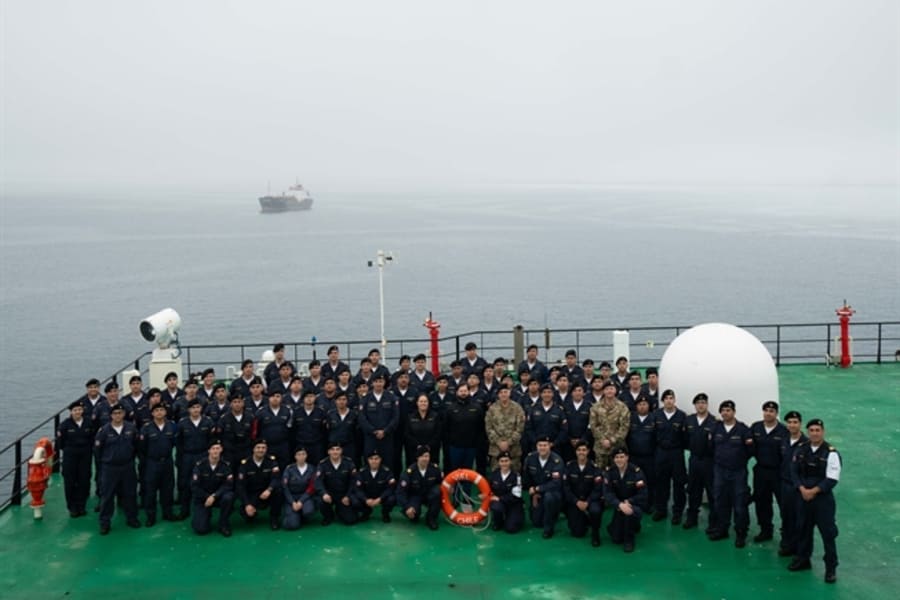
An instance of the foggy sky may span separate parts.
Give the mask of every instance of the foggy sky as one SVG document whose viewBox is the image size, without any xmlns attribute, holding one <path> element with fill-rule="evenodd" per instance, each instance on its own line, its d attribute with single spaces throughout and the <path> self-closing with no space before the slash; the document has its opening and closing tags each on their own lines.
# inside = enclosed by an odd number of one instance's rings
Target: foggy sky
<svg viewBox="0 0 900 600">
<path fill-rule="evenodd" d="M 68 1 L 3 0 L 2 5 L 2 119 L 0 178 L 3 182 L 283 182 L 299 176 L 310 185 L 439 183 L 538 184 L 606 182 L 897 183 L 900 127 L 900 9 L 894 0 L 549 2 L 379 2 Z"/>
</svg>

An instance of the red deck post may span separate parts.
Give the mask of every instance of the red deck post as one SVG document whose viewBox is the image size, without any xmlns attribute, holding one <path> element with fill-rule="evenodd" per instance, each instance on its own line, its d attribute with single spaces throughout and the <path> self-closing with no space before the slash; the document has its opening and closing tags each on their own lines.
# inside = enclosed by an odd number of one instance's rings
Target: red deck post
<svg viewBox="0 0 900 600">
<path fill-rule="evenodd" d="M 840 367 L 847 368 L 851 366 L 852 361 L 850 353 L 849 336 L 849 324 L 850 318 L 856 311 L 849 306 L 845 299 L 843 307 L 836 309 L 836 313 L 839 317 L 841 337 L 841 352 Z"/>
<path fill-rule="evenodd" d="M 429 329 L 430 339 L 431 367 L 432 372 L 435 377 L 440 376 L 439 355 L 439 346 L 440 324 L 433 320 L 431 312 L 423 325 Z"/>
</svg>

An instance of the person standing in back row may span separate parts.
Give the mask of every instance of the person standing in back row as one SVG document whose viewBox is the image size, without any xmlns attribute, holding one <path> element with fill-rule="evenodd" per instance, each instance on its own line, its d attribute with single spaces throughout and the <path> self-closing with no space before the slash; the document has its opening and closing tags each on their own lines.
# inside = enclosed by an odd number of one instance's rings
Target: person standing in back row
<svg viewBox="0 0 900 600">
<path fill-rule="evenodd" d="M 91 491 L 91 468 L 93 457 L 93 449 L 96 430 L 92 421 L 85 417 L 85 405 L 81 399 L 69 404 L 70 417 L 62 422 L 57 433 L 57 442 L 56 449 L 63 452 L 62 471 L 66 502 L 70 517 L 75 518 L 86 515 L 86 503 Z"/>
<path fill-rule="evenodd" d="M 125 421 L 125 409 L 120 403 L 110 408 L 111 421 L 98 432 L 95 439 L 95 453 L 99 460 L 101 472 L 100 476 L 101 500 L 99 519 L 101 536 L 109 533 L 116 500 L 124 510 L 129 527 L 140 528 L 141 524 L 138 519 L 136 496 L 137 481 L 135 471 L 135 451 L 137 440 L 137 431 L 134 424 Z"/>
<path fill-rule="evenodd" d="M 752 539 L 756 544 L 773 539 L 774 528 L 773 521 L 773 497 L 777 505 L 781 508 L 781 492 L 779 481 L 782 447 L 788 435 L 787 429 L 778 420 L 778 404 L 773 401 L 768 401 L 763 404 L 763 420 L 755 422 L 751 427 L 751 433 L 753 437 L 753 450 L 756 461 L 753 471 L 753 491 L 752 500 L 755 506 L 757 521 L 762 531 Z"/>
</svg>

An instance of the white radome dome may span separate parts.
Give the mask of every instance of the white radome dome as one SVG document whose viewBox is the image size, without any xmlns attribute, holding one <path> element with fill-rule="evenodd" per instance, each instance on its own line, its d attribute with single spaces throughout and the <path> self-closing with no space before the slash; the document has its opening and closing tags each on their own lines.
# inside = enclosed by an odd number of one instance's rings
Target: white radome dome
<svg viewBox="0 0 900 600">
<path fill-rule="evenodd" d="M 737 419 L 749 424 L 761 418 L 763 402 L 771 400 L 779 401 L 778 375 L 773 358 L 759 339 L 749 332 L 733 325 L 722 323 L 708 323 L 693 327 L 679 335 L 668 347 L 661 360 L 659 378 L 660 389 L 671 389 L 676 393 L 677 406 L 689 414 L 693 412 L 692 401 L 697 393 L 704 392 L 709 396 L 709 412 L 718 416 L 719 403 L 729 398 L 735 402 Z"/>
</svg>

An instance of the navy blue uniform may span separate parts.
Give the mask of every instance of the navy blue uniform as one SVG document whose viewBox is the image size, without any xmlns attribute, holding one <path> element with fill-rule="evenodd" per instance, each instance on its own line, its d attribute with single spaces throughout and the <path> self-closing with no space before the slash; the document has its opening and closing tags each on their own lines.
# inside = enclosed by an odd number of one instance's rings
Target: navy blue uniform
<svg viewBox="0 0 900 600">
<path fill-rule="evenodd" d="M 242 459 L 248 457 L 252 451 L 252 434 L 254 417 L 245 410 L 239 420 L 230 410 L 219 419 L 216 430 L 223 447 L 222 458 L 231 465 L 238 465 Z"/>
<path fill-rule="evenodd" d="M 158 494 L 164 518 L 171 521 L 174 517 L 173 508 L 174 488 L 175 484 L 173 460 L 173 455 L 177 434 L 177 426 L 167 419 L 161 428 L 154 422 L 144 425 L 139 434 L 138 447 L 144 466 L 142 485 L 142 504 L 151 525 L 156 519 L 156 507 Z"/>
<path fill-rule="evenodd" d="M 213 508 L 219 508 L 219 530 L 230 535 L 229 517 L 232 511 L 235 497 L 233 488 L 234 482 L 232 467 L 220 459 L 214 468 L 209 460 L 205 459 L 197 462 L 194 467 L 191 480 L 191 494 L 193 498 L 193 505 L 192 528 L 198 534 L 203 535 L 211 531 L 212 513 Z M 211 495 L 214 499 L 212 506 L 207 507 L 205 503 Z"/>
<path fill-rule="evenodd" d="M 361 400 L 358 423 L 363 435 L 363 454 L 368 455 L 372 450 L 377 450 L 381 456 L 385 464 L 392 464 L 394 457 L 394 437 L 399 425 L 399 411 L 397 399 L 388 391 L 384 391 L 380 399 L 375 396 L 373 392 L 369 392 L 366 397 Z M 376 430 L 382 430 L 385 434 L 380 440 L 375 437 Z"/>
<path fill-rule="evenodd" d="M 340 444 L 343 450 L 343 455 L 351 459 L 355 465 L 359 464 L 360 458 L 360 454 L 359 449 L 356 444 L 356 439 L 358 431 L 358 412 L 349 408 L 345 414 L 340 414 L 337 409 L 331 409 L 326 416 L 327 440 L 328 446 L 335 444 Z"/>
<path fill-rule="evenodd" d="M 565 482 L 563 486 L 568 526 L 572 536 L 580 538 L 586 535 L 589 525 L 594 540 L 599 540 L 599 530 L 601 523 L 603 508 L 603 471 L 589 460 L 584 467 L 579 466 L 577 460 L 572 460 L 566 464 Z M 577 505 L 577 501 L 584 501 L 588 504 L 586 510 L 581 510 Z"/>
<path fill-rule="evenodd" d="M 524 503 L 522 497 L 522 476 L 512 470 L 504 477 L 499 468 L 493 471 L 490 476 L 491 494 L 497 499 L 492 499 L 490 506 L 494 530 L 503 530 L 509 533 L 517 533 L 522 529 L 524 522 Z"/>
<path fill-rule="evenodd" d="M 109 527 L 114 510 L 114 504 L 117 497 L 130 525 L 139 525 L 137 518 L 136 490 L 137 482 L 134 463 L 137 438 L 137 431 L 133 423 L 124 422 L 121 431 L 117 433 L 111 423 L 100 429 L 95 438 L 94 451 L 99 460 L 101 472 L 100 476 L 101 498 L 99 519 L 101 527 Z"/>
<path fill-rule="evenodd" d="M 231 408 L 229 402 L 226 402 L 221 405 L 214 401 L 205 405 L 202 412 L 203 415 L 209 417 L 214 423 L 218 423 L 223 416 L 230 412 Z M 187 415 L 186 411 L 180 415 L 180 411 L 176 411 L 176 423 L 182 417 Z"/>
<path fill-rule="evenodd" d="M 177 484 L 180 506 L 180 514 L 184 519 L 190 512 L 190 505 L 192 484 L 191 480 L 196 464 L 206 456 L 214 427 L 213 422 L 207 417 L 201 417 L 195 426 L 189 417 L 184 417 L 177 425 L 176 450 L 176 459 L 178 466 L 178 473 Z"/>
<path fill-rule="evenodd" d="M 652 413 L 648 413 L 642 421 L 640 417 L 636 412 L 631 412 L 630 417 L 630 424 L 626 439 L 626 443 L 629 453 L 629 461 L 640 468 L 644 476 L 648 506 L 653 507 L 653 489 L 652 484 L 654 477 L 654 472 L 656 449 L 656 441 L 655 420 Z"/>
<path fill-rule="evenodd" d="M 244 379 L 241 377 L 236 378 L 238 379 L 233 380 L 229 387 L 228 396 L 230 398 L 236 393 L 240 393 L 245 400 L 245 401 L 249 406 L 250 400 L 250 385 L 255 377 L 251 378 L 249 381 Z"/>
<path fill-rule="evenodd" d="M 337 381 L 338 375 L 342 372 L 349 372 L 350 370 L 348 365 L 342 361 L 338 361 L 336 365 L 332 365 L 330 361 L 326 361 L 321 366 L 321 377 L 324 379 L 331 378 Z"/>
<path fill-rule="evenodd" d="M 322 408 L 315 406 L 309 411 L 302 405 L 293 410 L 292 427 L 294 435 L 294 448 L 302 446 L 307 450 L 307 460 L 312 464 L 316 464 L 325 456 L 325 445 L 327 433 L 327 414 Z"/>
<path fill-rule="evenodd" d="M 459 360 L 462 367 L 463 376 L 467 378 L 470 374 L 474 374 L 481 378 L 484 368 L 488 366 L 487 362 L 483 357 L 476 355 L 475 361 L 471 361 L 467 356 Z"/>
<path fill-rule="evenodd" d="M 755 506 L 757 521 L 761 529 L 762 535 L 771 537 L 774 529 L 773 520 L 773 496 L 776 503 L 781 507 L 781 497 L 780 476 L 782 453 L 782 449 L 785 439 L 789 438 L 789 433 L 783 424 L 777 423 L 770 433 L 766 433 L 764 421 L 757 421 L 751 427 L 751 433 L 753 437 L 753 453 L 756 459 L 756 463 L 753 469 L 753 491 L 752 500 Z"/>
<path fill-rule="evenodd" d="M 291 435 L 290 428 L 292 415 L 290 409 L 285 406 L 279 406 L 278 410 L 274 410 L 267 404 L 255 414 L 256 426 L 256 434 L 255 439 L 266 439 L 268 446 L 268 452 L 276 456 L 280 468 L 284 468 L 288 464 L 291 453 Z"/>
<path fill-rule="evenodd" d="M 673 522 L 679 523 L 685 508 L 687 475 L 684 459 L 684 429 L 687 416 L 684 412 L 676 408 L 674 413 L 670 418 L 662 407 L 653 413 L 656 444 L 654 467 L 653 503 L 655 511 L 654 519 L 667 514 L 670 491 L 673 499 Z"/>
<path fill-rule="evenodd" d="M 731 430 L 727 431 L 724 422 L 719 422 L 714 426 L 712 439 L 714 462 L 714 500 L 716 511 L 716 535 L 727 535 L 733 511 L 735 523 L 735 530 L 738 536 L 745 536 L 749 527 L 747 469 L 747 463 L 752 453 L 752 435 L 748 427 L 737 420 Z"/>
<path fill-rule="evenodd" d="M 404 514 L 410 508 L 414 508 L 415 514 L 412 518 L 406 515 L 412 522 L 417 522 L 421 516 L 423 504 L 426 506 L 426 522 L 430 528 L 437 529 L 437 520 L 441 505 L 441 496 L 440 485 L 443 479 L 443 474 L 435 463 L 430 463 L 423 474 L 419 469 L 417 464 L 413 464 L 402 473 L 397 490 L 397 503 Z"/>
<path fill-rule="evenodd" d="M 517 372 L 520 372 L 524 369 L 528 370 L 532 380 L 536 380 L 542 384 L 549 380 L 549 371 L 545 365 L 537 359 L 533 365 L 529 364 L 526 359 L 519 363 Z"/>
<path fill-rule="evenodd" d="M 392 472 L 388 467 L 382 466 L 373 474 L 370 467 L 366 466 L 356 473 L 355 484 L 354 502 L 358 507 L 361 513 L 362 520 L 367 520 L 373 511 L 372 507 L 366 505 L 366 500 L 373 499 L 379 499 L 383 520 L 390 521 L 390 513 L 396 505 L 396 486 L 397 482 Z"/>
<path fill-rule="evenodd" d="M 406 426 L 410 414 L 416 410 L 415 406 L 416 396 L 414 390 L 410 387 L 403 389 L 394 386 L 391 391 L 397 399 L 398 405 L 398 427 L 394 439 L 394 447 L 393 462 L 386 465 L 396 472 L 401 472 L 404 466 L 414 461 L 415 457 L 415 453 L 409 454 L 408 452 L 404 461 L 403 456 L 403 451 L 406 446 Z"/>
<path fill-rule="evenodd" d="M 613 543 L 630 545 L 633 547 L 635 535 L 640 525 L 641 518 L 648 505 L 647 486 L 645 477 L 640 468 L 630 462 L 623 473 L 614 465 L 604 473 L 604 494 L 605 504 L 615 510 L 613 518 L 607 529 Z M 632 506 L 633 514 L 629 516 L 622 512 L 620 505 L 625 500 Z"/>
<path fill-rule="evenodd" d="M 523 464 L 523 487 L 529 490 L 535 487 L 535 494 L 531 496 L 530 509 L 530 516 L 533 526 L 542 527 L 545 535 L 552 535 L 563 504 L 563 489 L 564 465 L 562 460 L 558 454 L 551 452 L 542 466 L 540 457 L 536 450 L 527 455 Z"/>
<path fill-rule="evenodd" d="M 529 451 L 534 450 L 537 439 L 543 436 L 549 436 L 553 442 L 553 448 L 560 448 L 567 440 L 567 423 L 564 411 L 558 404 L 554 403 L 548 408 L 544 407 L 542 401 L 525 412 L 526 418 L 524 436 L 527 440 Z"/>
<path fill-rule="evenodd" d="M 684 432 L 684 445 L 689 450 L 688 483 L 687 490 L 688 502 L 685 526 L 689 528 L 697 524 L 704 491 L 709 503 L 709 510 L 708 529 L 715 529 L 715 515 L 713 488 L 713 463 L 712 434 L 717 421 L 711 414 L 707 414 L 701 424 L 695 413 L 686 418 Z"/>
<path fill-rule="evenodd" d="M 258 465 L 252 456 L 242 459 L 238 468 L 238 473 L 236 485 L 236 494 L 240 504 L 240 514 L 247 522 L 252 522 L 256 515 L 250 516 L 245 509 L 250 505 L 259 510 L 269 509 L 270 524 L 274 530 L 280 526 L 279 518 L 282 506 L 281 485 L 281 471 L 275 456 L 269 455 L 264 457 Z M 269 495 L 265 500 L 260 497 L 264 491 L 269 491 Z"/>
<path fill-rule="evenodd" d="M 306 464 L 303 470 L 294 463 L 286 468 L 282 477 L 282 492 L 284 497 L 283 518 L 283 527 L 287 530 L 296 530 L 311 519 L 318 507 L 315 489 L 315 483 L 316 467 Z M 298 510 L 294 508 L 294 501 L 302 504 Z"/>
<path fill-rule="evenodd" d="M 791 469 L 792 481 L 798 492 L 801 486 L 811 489 L 817 487 L 821 490 L 811 501 L 805 501 L 800 497 L 798 507 L 798 534 L 796 560 L 808 561 L 812 556 L 814 528 L 818 527 L 823 543 L 826 572 L 833 573 L 838 565 L 838 559 L 835 542 L 838 532 L 835 520 L 836 508 L 833 489 L 838 483 L 841 466 L 841 459 L 836 449 L 824 440 L 819 447 L 815 448 L 808 442 L 799 447 L 795 452 Z"/>
<path fill-rule="evenodd" d="M 93 421 L 84 415 L 79 425 L 70 417 L 64 420 L 57 431 L 57 440 L 56 445 L 57 451 L 63 451 L 62 471 L 66 502 L 70 514 L 77 515 L 85 512 L 86 502 L 90 495 L 91 483 L 91 467 L 93 460 L 93 450 L 97 430 Z"/>
<path fill-rule="evenodd" d="M 422 393 L 426 394 L 430 394 L 435 390 L 436 382 L 434 375 L 429 371 L 426 370 L 422 376 L 417 371 L 413 370 L 410 374 L 410 386 L 415 390 L 416 396 Z"/>
<path fill-rule="evenodd" d="M 580 406 L 576 408 L 570 395 L 567 400 L 563 403 L 563 409 L 566 420 L 566 441 L 557 449 L 564 461 L 574 460 L 575 456 L 574 448 L 571 443 L 571 440 L 584 440 L 588 442 L 589 448 L 593 449 L 594 441 L 589 427 L 590 409 L 593 403 L 588 397 L 584 397 Z"/>
<path fill-rule="evenodd" d="M 315 487 L 318 497 L 323 518 L 323 524 L 328 524 L 332 522 L 336 515 L 339 521 L 347 525 L 355 524 L 359 517 L 357 510 L 353 506 L 353 493 L 355 484 L 356 468 L 350 459 L 343 457 L 336 467 L 329 458 L 325 458 L 319 463 L 315 477 Z M 325 502 L 324 495 L 330 496 L 331 502 Z M 347 506 L 343 502 L 344 497 L 351 501 Z"/>
<path fill-rule="evenodd" d="M 792 443 L 789 434 L 784 440 L 781 449 L 780 483 L 781 489 L 781 518 L 782 522 L 780 550 L 787 555 L 795 555 L 797 551 L 798 529 L 798 520 L 797 516 L 799 505 L 802 500 L 798 490 L 793 483 L 791 472 L 794 455 L 801 446 L 808 442 L 808 438 L 801 433 L 800 437 Z"/>
</svg>

